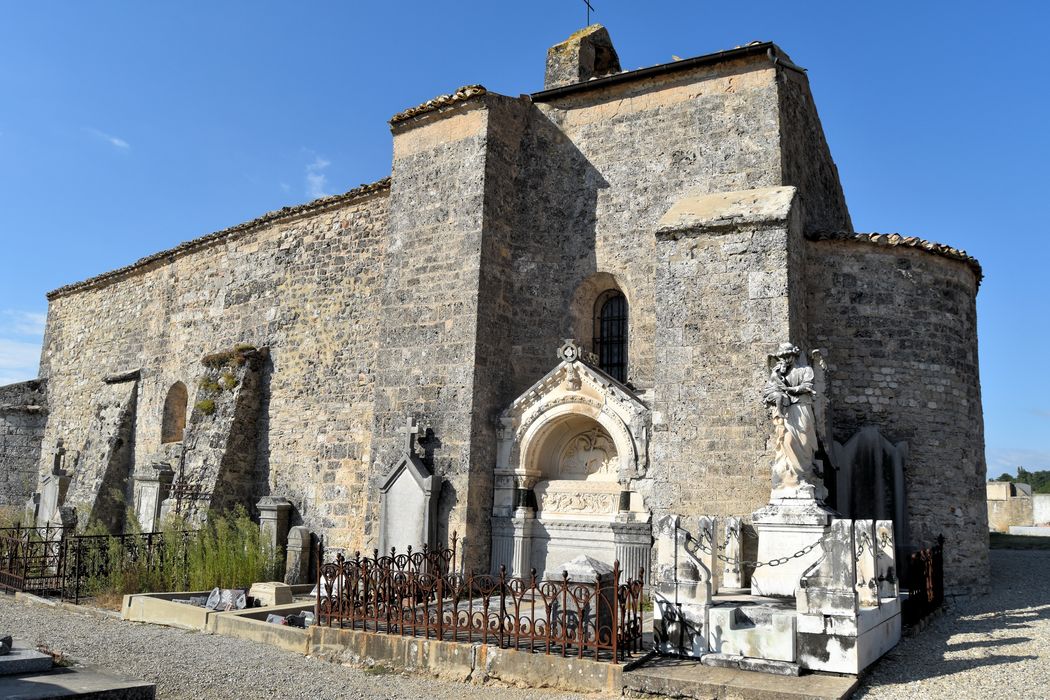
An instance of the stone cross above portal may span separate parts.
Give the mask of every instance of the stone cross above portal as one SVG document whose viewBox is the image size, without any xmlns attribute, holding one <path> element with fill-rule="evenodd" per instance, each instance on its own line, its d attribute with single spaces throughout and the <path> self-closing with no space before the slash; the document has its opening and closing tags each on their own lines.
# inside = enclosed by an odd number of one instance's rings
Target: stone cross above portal
<svg viewBox="0 0 1050 700">
<path fill-rule="evenodd" d="M 416 436 L 419 432 L 419 428 L 414 417 L 408 417 L 405 430 L 405 451 L 406 455 L 415 455 L 415 446 Z"/>
</svg>

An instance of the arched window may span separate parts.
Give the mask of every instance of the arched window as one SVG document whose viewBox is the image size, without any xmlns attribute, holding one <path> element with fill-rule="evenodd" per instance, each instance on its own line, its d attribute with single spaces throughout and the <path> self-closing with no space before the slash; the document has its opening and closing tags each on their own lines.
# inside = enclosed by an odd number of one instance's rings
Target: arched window
<svg viewBox="0 0 1050 700">
<path fill-rule="evenodd" d="M 628 329 L 628 306 L 626 298 L 620 290 L 609 290 L 598 297 L 595 308 L 593 348 L 599 359 L 599 368 L 621 382 L 625 382 L 627 377 Z"/>
<path fill-rule="evenodd" d="M 164 404 L 161 431 L 162 429 L 161 442 L 166 443 L 179 442 L 183 440 L 186 419 L 188 395 L 186 386 L 181 382 L 176 382 L 169 390 Z"/>
</svg>

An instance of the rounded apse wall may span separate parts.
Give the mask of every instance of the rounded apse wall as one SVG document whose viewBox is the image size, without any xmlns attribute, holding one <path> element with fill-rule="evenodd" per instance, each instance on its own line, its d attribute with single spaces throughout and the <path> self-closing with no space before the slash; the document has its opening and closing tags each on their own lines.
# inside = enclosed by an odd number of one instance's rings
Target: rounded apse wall
<svg viewBox="0 0 1050 700">
<path fill-rule="evenodd" d="M 826 349 L 829 368 L 829 395 L 835 440 L 843 443 L 864 425 L 875 425 L 891 442 L 908 442 L 905 476 L 909 525 L 915 545 L 929 545 L 940 533 L 946 537 L 945 558 L 946 586 L 957 593 L 987 589 L 987 516 L 985 493 L 986 472 L 976 326 L 977 275 L 970 265 L 918 249 L 875 245 L 864 241 L 810 241 L 806 250 L 807 334 L 810 346 Z"/>
</svg>

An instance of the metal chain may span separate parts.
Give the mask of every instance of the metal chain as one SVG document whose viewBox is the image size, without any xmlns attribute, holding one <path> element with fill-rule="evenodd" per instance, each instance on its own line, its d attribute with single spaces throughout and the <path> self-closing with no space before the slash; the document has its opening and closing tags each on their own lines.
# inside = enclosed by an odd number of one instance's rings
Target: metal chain
<svg viewBox="0 0 1050 700">
<path fill-rule="evenodd" d="M 790 555 L 773 559 L 765 562 L 730 558 L 720 552 L 714 554 L 716 558 L 725 563 L 740 566 L 751 566 L 756 569 L 765 566 L 775 567 L 789 562 L 802 557 L 809 553 L 824 541 L 824 536 L 822 538 L 813 543 Z M 709 555 L 713 554 L 711 549 L 703 545 L 703 540 L 695 538 L 687 531 L 685 531 L 686 538 L 686 542 L 695 541 L 700 550 Z"/>
</svg>

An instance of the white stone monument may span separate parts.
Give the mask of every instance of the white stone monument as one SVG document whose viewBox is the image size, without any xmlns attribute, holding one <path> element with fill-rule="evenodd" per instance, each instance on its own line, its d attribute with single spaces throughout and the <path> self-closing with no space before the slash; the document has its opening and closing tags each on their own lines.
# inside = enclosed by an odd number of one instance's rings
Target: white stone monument
<svg viewBox="0 0 1050 700">
<path fill-rule="evenodd" d="M 410 418 L 406 427 L 404 454 L 388 473 L 380 488 L 380 523 L 379 548 L 382 553 L 389 553 L 391 548 L 404 553 L 410 545 L 416 551 L 425 544 L 434 549 L 437 543 L 436 521 L 438 500 L 441 484 L 440 476 L 432 474 L 415 452 L 416 436 L 419 430 L 414 419 Z"/>
<path fill-rule="evenodd" d="M 772 470 L 772 490 L 769 504 L 751 515 L 759 539 L 758 560 L 763 563 L 782 559 L 777 565 L 757 567 L 751 578 L 752 594 L 768 596 L 794 596 L 801 576 L 821 555 L 819 544 L 833 514 L 823 503 L 826 494 L 817 458 L 819 423 L 815 413 L 815 398 L 824 392 L 823 365 L 818 361 L 814 368 L 801 363 L 799 348 L 790 343 L 781 343 L 775 355 L 770 358 L 770 374 L 763 395 L 774 423 L 775 452 Z"/>
</svg>

